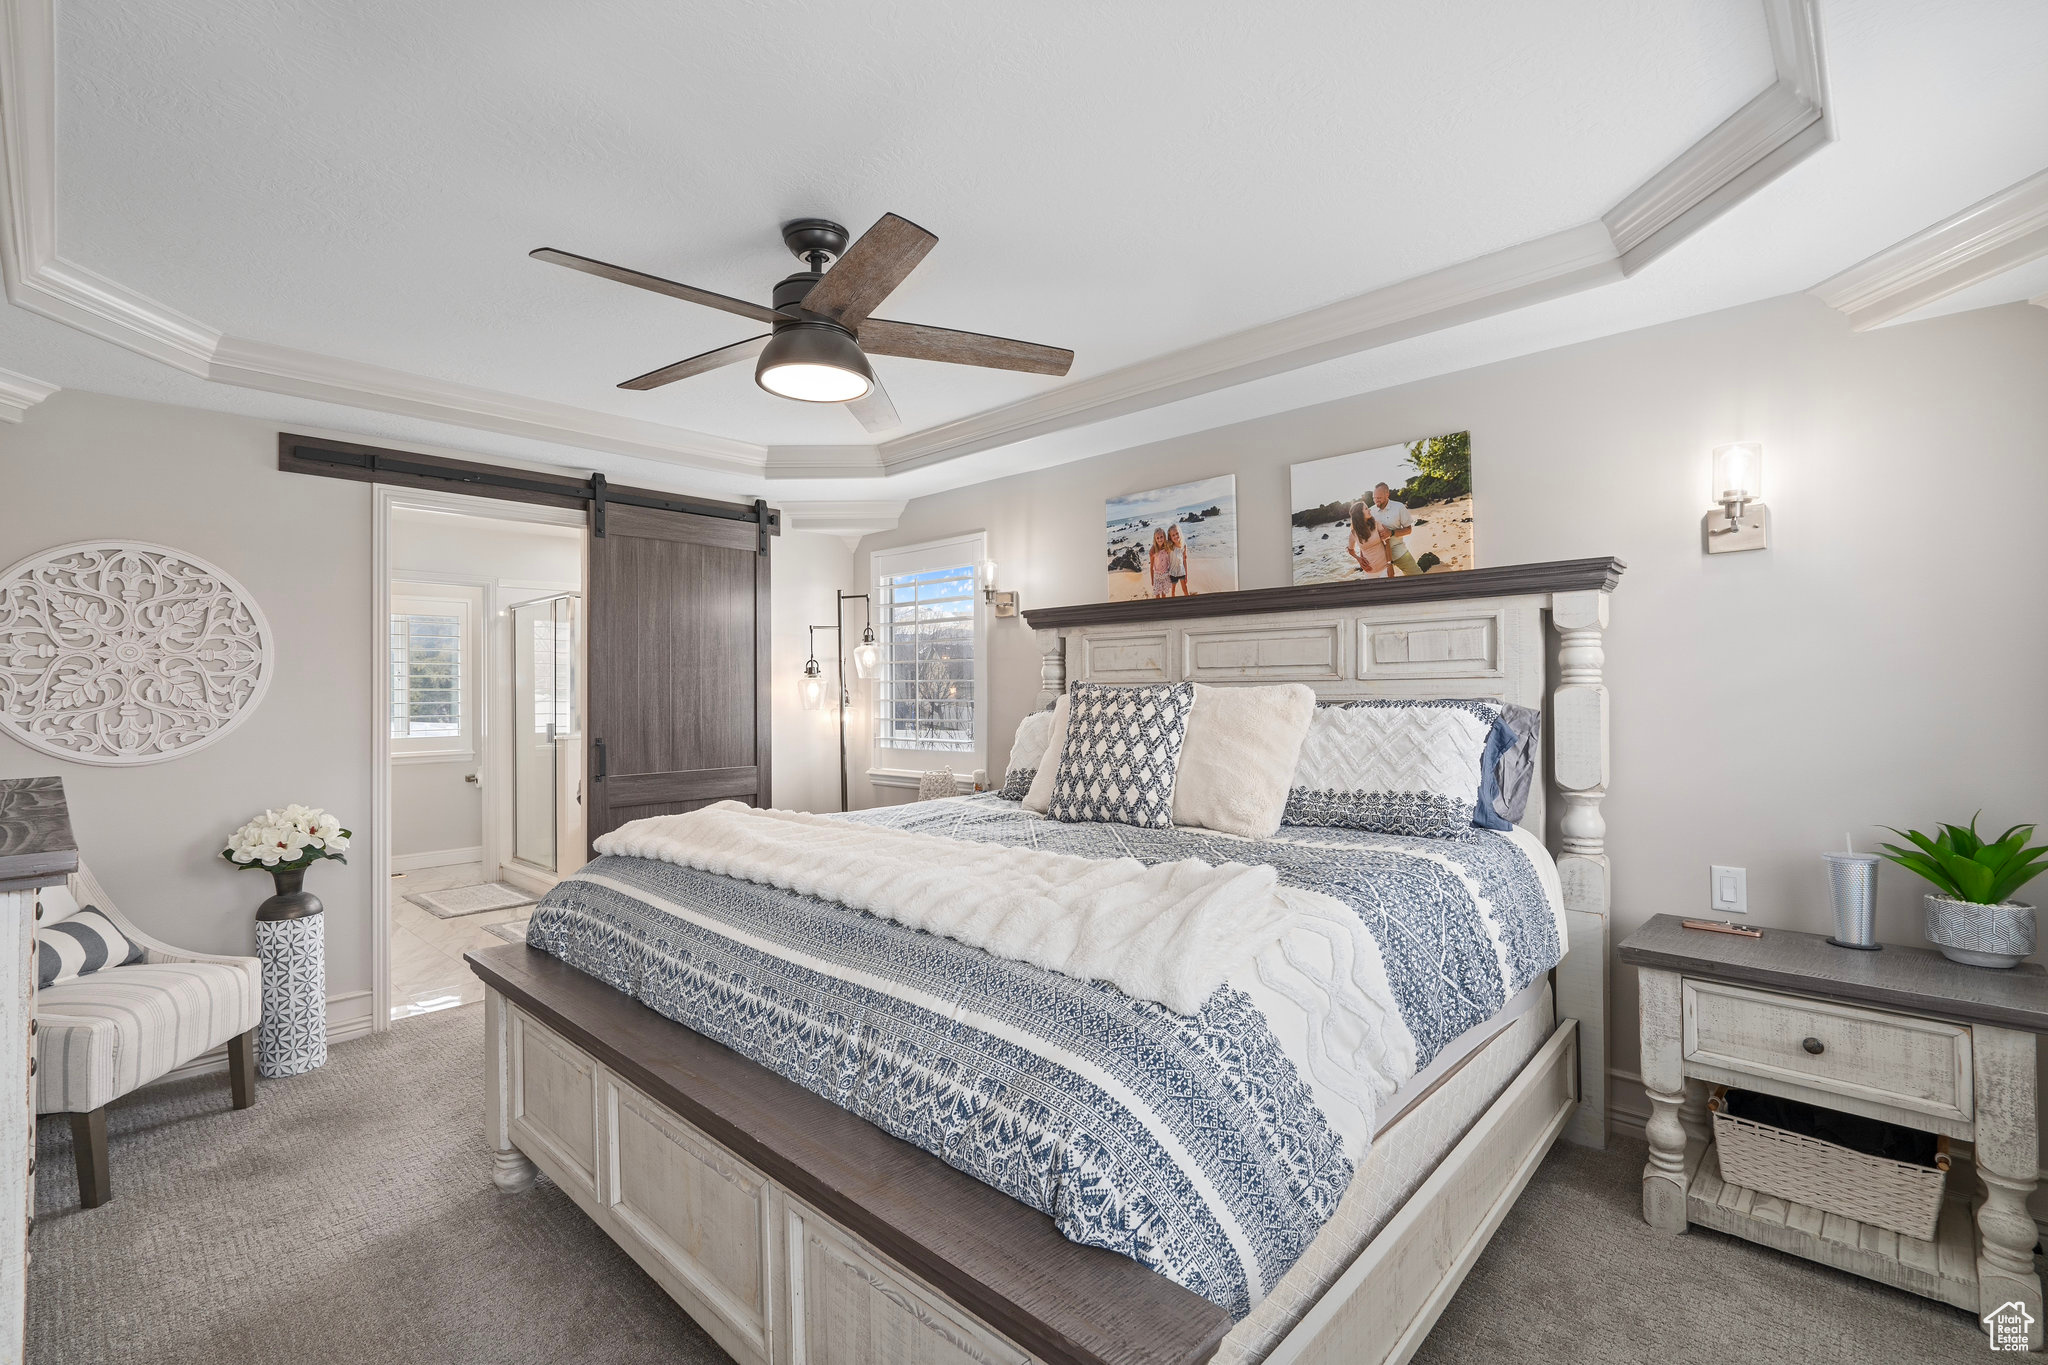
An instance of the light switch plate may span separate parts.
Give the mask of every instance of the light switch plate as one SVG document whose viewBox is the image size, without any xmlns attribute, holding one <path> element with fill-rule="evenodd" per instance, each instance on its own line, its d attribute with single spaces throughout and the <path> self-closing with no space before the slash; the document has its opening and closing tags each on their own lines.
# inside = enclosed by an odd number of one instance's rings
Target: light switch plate
<svg viewBox="0 0 2048 1365">
<path fill-rule="evenodd" d="M 1710 885 L 1711 907 L 1716 912 L 1747 913 L 1746 870 L 1738 867 L 1711 866 L 1710 871 Z"/>
</svg>

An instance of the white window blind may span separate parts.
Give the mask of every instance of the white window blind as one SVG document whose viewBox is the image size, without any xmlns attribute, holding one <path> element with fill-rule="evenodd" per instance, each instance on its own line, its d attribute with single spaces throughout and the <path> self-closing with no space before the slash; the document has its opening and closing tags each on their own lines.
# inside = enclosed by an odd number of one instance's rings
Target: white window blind
<svg viewBox="0 0 2048 1365">
<path fill-rule="evenodd" d="M 976 570 L 972 562 L 881 577 L 876 604 L 877 634 L 883 653 L 875 700 L 876 742 L 882 749 L 970 752 L 976 748 Z"/>
<path fill-rule="evenodd" d="M 457 739 L 465 734 L 463 696 L 463 654 L 465 622 L 460 611 L 395 611 L 390 618 L 390 657 L 392 676 L 392 739 Z"/>
</svg>

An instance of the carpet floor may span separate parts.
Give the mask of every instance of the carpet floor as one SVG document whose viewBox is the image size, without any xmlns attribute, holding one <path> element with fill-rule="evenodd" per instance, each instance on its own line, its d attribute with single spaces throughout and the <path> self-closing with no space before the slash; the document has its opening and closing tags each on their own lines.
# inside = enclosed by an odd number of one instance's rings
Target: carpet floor
<svg viewBox="0 0 2048 1365">
<path fill-rule="evenodd" d="M 67 1125 L 40 1125 L 27 1361 L 201 1365 L 568 1365 L 572 1362 L 723 1362 L 728 1358 L 562 1194 L 544 1181 L 527 1195 L 503 1196 L 492 1185 L 481 1139 L 481 1008 L 468 1006 L 399 1022 L 390 1032 L 336 1046 L 327 1067 L 302 1077 L 260 1084 L 256 1108 L 232 1112 L 222 1075 L 157 1086 L 113 1105 L 109 1118 L 114 1201 L 93 1211 L 79 1209 Z M 1415 1360 L 1431 1365 L 1623 1365 L 1979 1360 L 1987 1345 L 1968 1314 L 1707 1231 L 1664 1238 L 1639 1221 L 1640 1145 L 1623 1141 L 1604 1154 L 1561 1146 L 1547 1159 Z"/>
</svg>

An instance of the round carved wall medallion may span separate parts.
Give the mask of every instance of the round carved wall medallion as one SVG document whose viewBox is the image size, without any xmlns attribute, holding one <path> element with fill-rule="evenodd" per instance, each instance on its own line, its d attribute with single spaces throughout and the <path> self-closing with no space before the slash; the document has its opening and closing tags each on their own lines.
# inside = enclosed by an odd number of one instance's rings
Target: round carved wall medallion
<svg viewBox="0 0 2048 1365">
<path fill-rule="evenodd" d="M 245 719 L 261 701 L 272 672 L 272 634 L 254 598 L 234 578 L 204 560 L 163 546 L 136 542 L 89 541 L 62 546 L 26 558 L 0 574 L 0 728 L 34 749 L 71 761 L 101 765 L 139 765 L 171 760 L 218 740 Z"/>
</svg>

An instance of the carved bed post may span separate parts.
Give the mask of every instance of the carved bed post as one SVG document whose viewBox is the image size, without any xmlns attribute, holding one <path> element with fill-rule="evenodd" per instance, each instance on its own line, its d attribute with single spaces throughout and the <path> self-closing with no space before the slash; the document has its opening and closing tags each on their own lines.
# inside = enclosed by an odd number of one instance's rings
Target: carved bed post
<svg viewBox="0 0 2048 1365">
<path fill-rule="evenodd" d="M 1605 1147 L 1607 1068 L 1605 1033 L 1610 879 L 1601 806 L 1609 776 L 1608 695 L 1603 680 L 1602 633 L 1608 622 L 1609 593 L 1601 589 L 1554 593 L 1551 598 L 1552 625 L 1559 635 L 1559 676 L 1550 707 L 1554 777 L 1564 808 L 1558 821 L 1562 847 L 1556 860 L 1562 886 L 1569 936 L 1569 953 L 1557 972 L 1559 1014 L 1580 1021 L 1580 1105 L 1565 1135 L 1572 1141 L 1597 1148 Z"/>
<path fill-rule="evenodd" d="M 1043 710 L 1053 706 L 1066 689 L 1066 672 L 1064 656 L 1064 638 L 1058 629 L 1040 629 L 1035 632 L 1041 656 L 1041 689 L 1036 699 L 1035 710 Z"/>
</svg>

